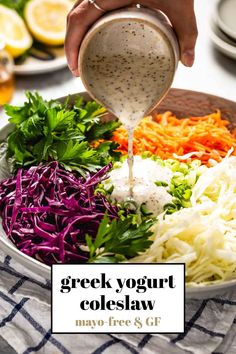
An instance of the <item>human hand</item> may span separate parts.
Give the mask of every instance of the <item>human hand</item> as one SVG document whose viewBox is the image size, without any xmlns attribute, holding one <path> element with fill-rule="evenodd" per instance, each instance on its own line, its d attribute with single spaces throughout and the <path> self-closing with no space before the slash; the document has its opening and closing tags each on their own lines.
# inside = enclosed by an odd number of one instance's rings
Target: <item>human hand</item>
<svg viewBox="0 0 236 354">
<path fill-rule="evenodd" d="M 65 49 L 69 67 L 74 76 L 79 76 L 78 67 L 78 58 L 80 45 L 84 37 L 90 26 L 106 12 L 128 6 L 132 6 L 138 3 L 143 6 L 163 11 L 169 18 L 175 30 L 179 40 L 181 55 L 181 60 L 184 65 L 190 67 L 193 65 L 194 59 L 194 50 L 198 32 L 194 10 L 194 0 L 166 0 L 96 0 L 96 4 L 104 10 L 104 11 L 99 10 L 87 0 L 78 0 L 68 15 L 67 24 L 67 30 L 65 42 Z"/>
</svg>

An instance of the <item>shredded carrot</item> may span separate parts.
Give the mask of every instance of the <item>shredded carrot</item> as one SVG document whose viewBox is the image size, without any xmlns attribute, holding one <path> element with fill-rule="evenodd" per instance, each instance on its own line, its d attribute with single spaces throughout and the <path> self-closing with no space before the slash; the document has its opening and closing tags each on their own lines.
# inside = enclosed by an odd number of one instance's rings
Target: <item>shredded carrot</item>
<svg viewBox="0 0 236 354">
<path fill-rule="evenodd" d="M 173 158 L 177 155 L 181 156 L 193 152 L 201 152 L 200 157 L 194 156 L 187 159 L 188 161 L 192 159 L 197 158 L 201 160 L 203 164 L 208 164 L 209 160 L 213 159 L 219 162 L 224 157 L 231 148 L 236 148 L 236 132 L 231 133 L 228 128 L 229 121 L 222 119 L 220 111 L 208 115 L 203 117 L 191 117 L 179 119 L 169 111 L 163 114 L 158 114 L 153 117 L 144 118 L 136 128 L 134 134 L 134 154 L 141 154 L 146 151 L 159 156 L 163 159 Z M 121 125 L 113 134 L 112 140 L 120 144 L 118 151 L 123 154 L 127 154 L 128 145 L 126 129 Z M 236 155 L 235 149 L 232 155 Z"/>
</svg>

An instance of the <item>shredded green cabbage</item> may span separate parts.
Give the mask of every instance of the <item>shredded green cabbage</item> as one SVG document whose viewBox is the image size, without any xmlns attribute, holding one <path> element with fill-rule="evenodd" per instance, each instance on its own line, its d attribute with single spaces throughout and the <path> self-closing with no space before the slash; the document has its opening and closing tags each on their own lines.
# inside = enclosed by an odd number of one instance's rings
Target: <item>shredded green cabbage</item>
<svg viewBox="0 0 236 354">
<path fill-rule="evenodd" d="M 186 263 L 186 281 L 188 286 L 194 286 L 220 282 L 232 279 L 236 277 L 236 157 L 228 157 L 213 167 L 202 170 L 202 173 L 192 190 L 192 194 L 190 199 L 191 207 L 182 209 L 170 215 L 162 215 L 155 227 L 155 232 L 154 241 L 150 248 L 143 254 L 130 260 L 132 262 L 172 262 L 177 263 L 182 262 Z"/>
</svg>

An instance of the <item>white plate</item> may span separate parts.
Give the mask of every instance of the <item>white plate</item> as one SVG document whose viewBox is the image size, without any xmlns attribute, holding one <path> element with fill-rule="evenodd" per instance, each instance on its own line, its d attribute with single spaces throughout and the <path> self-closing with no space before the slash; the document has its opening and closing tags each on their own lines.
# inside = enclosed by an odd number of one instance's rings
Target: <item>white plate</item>
<svg viewBox="0 0 236 354">
<path fill-rule="evenodd" d="M 63 68 L 67 66 L 67 62 L 63 46 L 59 48 L 49 48 L 49 51 L 53 54 L 55 58 L 51 60 L 42 60 L 29 56 L 23 64 L 17 65 L 14 66 L 14 70 L 17 75 L 32 75 L 46 73 L 55 71 Z"/>
<path fill-rule="evenodd" d="M 229 36 L 236 40 L 236 0 L 221 0 L 218 2 L 216 14 L 217 22 L 220 28 Z"/>
<path fill-rule="evenodd" d="M 232 59 L 236 60 L 236 41 L 232 40 L 222 32 L 213 19 L 210 24 L 210 36 L 212 41 L 217 49 L 224 54 Z"/>
<path fill-rule="evenodd" d="M 24 254 L 16 248 L 13 244 L 7 237 L 3 229 L 0 220 L 0 249 L 6 254 L 8 254 L 24 266 L 39 275 L 47 279 L 51 279 L 51 267 L 48 266 Z M 197 102 L 202 102 L 202 106 L 204 107 L 202 99 L 207 99 L 206 104 L 210 105 L 218 99 L 218 103 L 222 102 L 220 106 L 224 112 L 225 111 L 224 104 L 228 107 L 233 102 L 218 98 L 218 97 L 192 91 L 175 89 L 171 89 L 169 94 L 160 107 L 164 108 L 164 110 L 167 110 L 165 104 L 167 104 L 169 108 L 173 108 L 174 112 L 175 101 L 179 103 L 177 105 L 182 109 L 183 102 L 181 102 L 179 98 L 184 96 L 195 105 L 193 98 L 195 97 Z M 203 299 L 210 298 L 221 295 L 234 288 L 236 288 L 236 279 L 233 280 L 214 285 L 202 286 L 186 288 L 186 298 L 197 299 Z M 0 129 L 0 141 L 4 140 L 12 128 L 10 124 L 7 124 Z M 4 179 L 7 172 L 7 167 L 0 155 L 0 173 Z M 79 95 L 83 96 L 85 100 L 91 99 L 87 93 L 79 93 Z M 59 101 L 64 102 L 67 97 L 58 98 Z M 77 96 L 78 95 L 71 95 L 71 101 Z M 210 106 L 206 109 L 212 110 Z M 185 109 L 189 109 L 189 107 L 184 107 Z"/>
</svg>

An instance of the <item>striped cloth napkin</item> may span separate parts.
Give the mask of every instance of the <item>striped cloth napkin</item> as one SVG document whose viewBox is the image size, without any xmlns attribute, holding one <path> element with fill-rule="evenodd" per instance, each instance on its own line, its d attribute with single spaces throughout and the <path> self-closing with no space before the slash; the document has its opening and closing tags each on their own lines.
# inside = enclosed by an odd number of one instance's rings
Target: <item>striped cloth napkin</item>
<svg viewBox="0 0 236 354">
<path fill-rule="evenodd" d="M 154 354 L 181 354 L 185 353 L 194 354 L 236 354 L 236 292 L 232 291 L 224 296 L 205 300 L 192 300 L 186 302 L 186 316 L 185 333 L 177 335 L 125 334 L 110 335 L 106 334 L 70 334 L 60 335 L 51 333 L 50 324 L 51 317 L 50 312 L 51 285 L 48 281 L 34 274 L 9 257 L 0 252 L 0 354 L 27 354 L 31 353 L 62 354 L 137 354 L 141 353 Z"/>
</svg>

